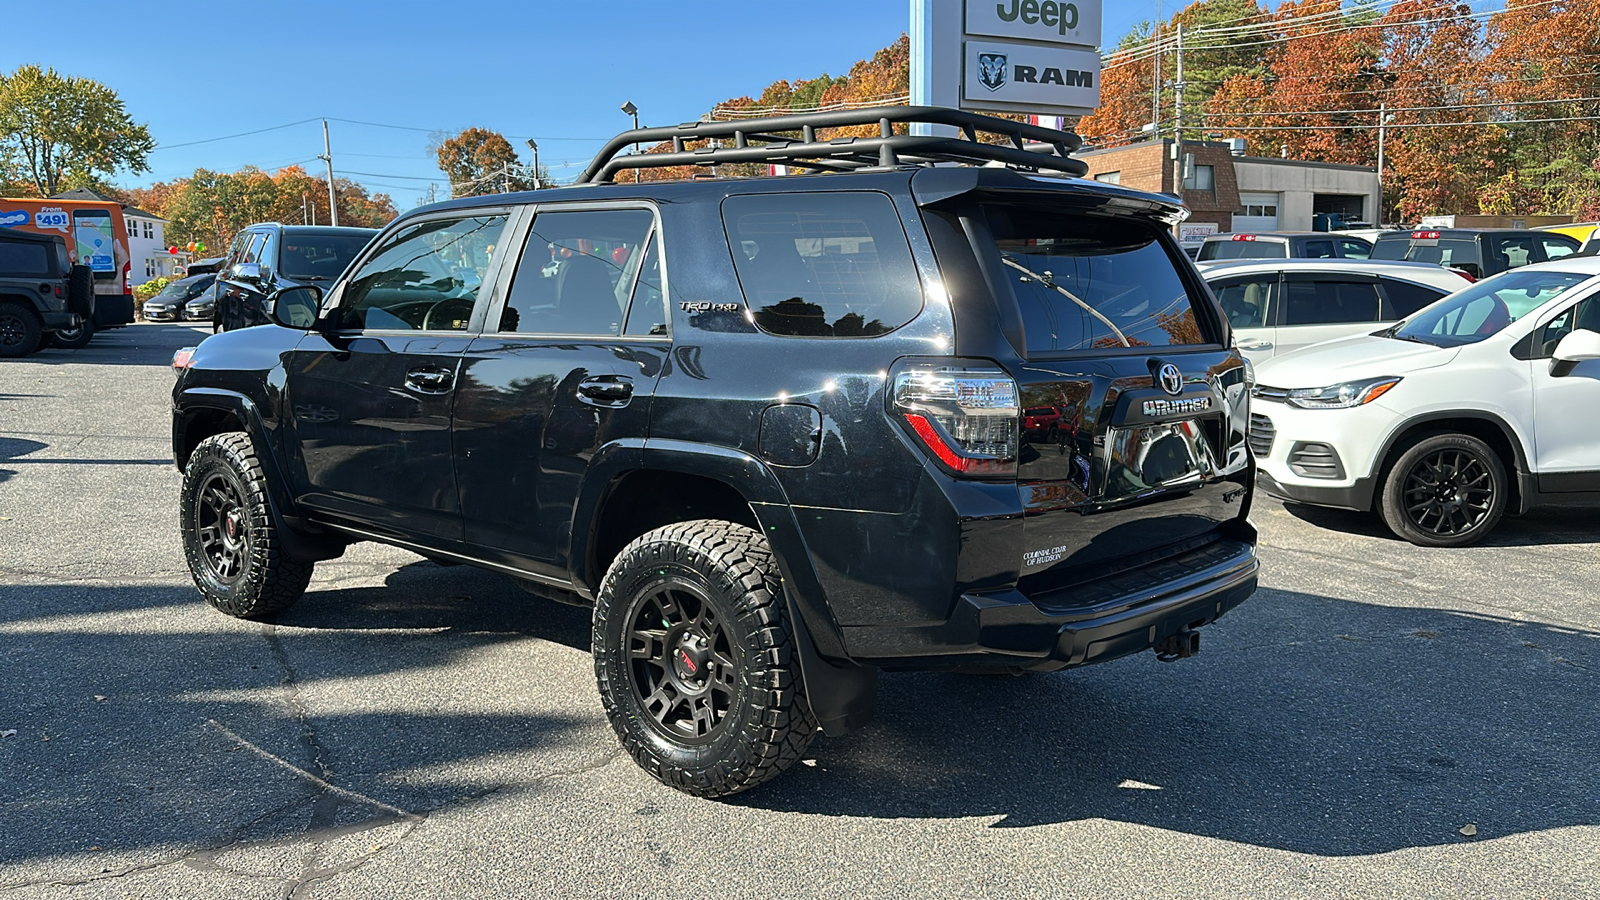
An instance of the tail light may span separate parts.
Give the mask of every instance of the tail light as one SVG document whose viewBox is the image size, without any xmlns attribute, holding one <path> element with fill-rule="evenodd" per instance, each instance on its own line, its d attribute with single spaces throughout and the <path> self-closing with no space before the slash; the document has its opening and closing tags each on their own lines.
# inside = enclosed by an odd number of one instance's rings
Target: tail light
<svg viewBox="0 0 1600 900">
<path fill-rule="evenodd" d="M 198 348 L 194 346 L 182 347 L 174 353 L 172 364 L 173 369 L 180 372 L 189 368 L 192 364 L 194 354 Z"/>
<path fill-rule="evenodd" d="M 1015 476 L 1017 469 L 1020 417 L 1019 391 L 1014 380 L 1001 369 L 958 365 L 914 364 L 898 371 L 894 378 L 892 400 L 895 412 L 903 418 L 914 435 L 947 467 L 958 474 L 969 476 Z"/>
<path fill-rule="evenodd" d="M 131 284 L 131 262 L 125 262 L 122 272 L 124 289 L 124 295 L 133 295 L 133 290 Z"/>
</svg>

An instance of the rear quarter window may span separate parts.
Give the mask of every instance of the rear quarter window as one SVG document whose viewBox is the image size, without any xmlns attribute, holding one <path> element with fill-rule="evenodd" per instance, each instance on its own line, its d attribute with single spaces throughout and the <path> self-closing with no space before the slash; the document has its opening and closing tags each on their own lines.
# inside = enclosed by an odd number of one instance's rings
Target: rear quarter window
<svg viewBox="0 0 1600 900">
<path fill-rule="evenodd" d="M 843 191 L 806 194 L 759 194 L 732 196 L 723 202 L 722 214 L 739 283 L 757 326 L 766 333 L 783 336 L 854 338 L 882 335 L 915 319 L 924 304 L 921 289 L 902 224 L 887 194 Z"/>
<path fill-rule="evenodd" d="M 1004 275 L 1021 310 L 1028 353 L 1044 355 L 1064 351 L 1215 343 L 1206 333 L 1211 325 L 1197 321 L 1191 297 L 1174 259 L 1160 239 L 1160 233 L 1147 223 L 1008 207 L 990 209 L 989 217 Z"/>
</svg>

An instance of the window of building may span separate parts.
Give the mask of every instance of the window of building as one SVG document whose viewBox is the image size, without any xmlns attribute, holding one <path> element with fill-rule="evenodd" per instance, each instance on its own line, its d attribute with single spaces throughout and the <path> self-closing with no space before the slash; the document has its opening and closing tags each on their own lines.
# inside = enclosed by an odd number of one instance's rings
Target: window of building
<svg viewBox="0 0 1600 900">
<path fill-rule="evenodd" d="M 154 223 L 146 219 L 143 223 L 143 234 L 145 239 L 154 239 Z"/>
<path fill-rule="evenodd" d="M 152 278 L 157 276 L 159 271 L 159 267 L 156 259 L 148 257 L 145 261 L 145 274 L 147 278 Z"/>
<path fill-rule="evenodd" d="M 126 224 L 127 233 L 129 237 L 137 237 L 138 227 L 138 223 L 136 219 L 130 217 L 125 220 Z"/>
<path fill-rule="evenodd" d="M 1093 179 L 1100 182 L 1112 184 L 1120 184 L 1120 170 L 1100 173 L 1093 176 Z"/>
<path fill-rule="evenodd" d="M 1278 215 L 1276 204 L 1246 204 L 1243 209 L 1241 214 L 1246 216 L 1255 217 L 1274 217 Z"/>
<path fill-rule="evenodd" d="M 1208 165 L 1195 165 L 1192 172 L 1184 178 L 1184 189 L 1189 190 L 1215 191 L 1214 179 L 1214 166 Z"/>
</svg>

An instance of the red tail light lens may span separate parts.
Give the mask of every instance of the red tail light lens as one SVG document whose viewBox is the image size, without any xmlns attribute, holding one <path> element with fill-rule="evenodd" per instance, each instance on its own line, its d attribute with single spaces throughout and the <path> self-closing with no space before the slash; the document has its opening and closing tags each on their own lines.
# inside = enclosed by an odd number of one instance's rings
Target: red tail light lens
<svg viewBox="0 0 1600 900">
<path fill-rule="evenodd" d="M 1016 475 L 1021 411 L 1016 382 L 1000 369 L 939 365 L 914 365 L 899 372 L 894 379 L 893 404 L 915 434 L 940 462 L 958 474 L 973 476 L 1012 476 Z"/>
<path fill-rule="evenodd" d="M 187 369 L 191 365 L 194 354 L 198 348 L 193 346 L 181 348 L 175 352 L 172 361 L 172 367 L 177 371 L 181 371 Z"/>
</svg>

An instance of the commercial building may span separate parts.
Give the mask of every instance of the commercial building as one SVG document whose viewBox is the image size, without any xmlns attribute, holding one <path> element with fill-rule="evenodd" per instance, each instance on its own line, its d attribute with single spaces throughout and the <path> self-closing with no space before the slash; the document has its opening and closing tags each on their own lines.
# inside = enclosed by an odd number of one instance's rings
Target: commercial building
<svg viewBox="0 0 1600 900">
<path fill-rule="evenodd" d="M 1244 141 L 1183 141 L 1184 154 L 1193 156 L 1182 186 L 1182 198 L 1193 214 L 1184 227 L 1185 233 L 1257 231 L 1313 231 L 1313 214 L 1339 214 L 1348 219 L 1375 223 L 1379 214 L 1379 187 L 1376 169 L 1368 167 L 1246 155 Z M 1090 166 L 1088 177 L 1145 191 L 1174 193 L 1175 167 L 1170 139 L 1075 153 Z"/>
</svg>

